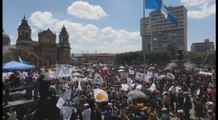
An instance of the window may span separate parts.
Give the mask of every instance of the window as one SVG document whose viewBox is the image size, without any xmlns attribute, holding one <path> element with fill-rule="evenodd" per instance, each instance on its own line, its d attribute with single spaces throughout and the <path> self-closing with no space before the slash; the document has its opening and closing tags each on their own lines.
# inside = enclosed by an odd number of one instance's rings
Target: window
<svg viewBox="0 0 218 120">
<path fill-rule="evenodd" d="M 28 33 L 26 33 L 26 37 L 24 38 L 28 39 Z"/>
</svg>

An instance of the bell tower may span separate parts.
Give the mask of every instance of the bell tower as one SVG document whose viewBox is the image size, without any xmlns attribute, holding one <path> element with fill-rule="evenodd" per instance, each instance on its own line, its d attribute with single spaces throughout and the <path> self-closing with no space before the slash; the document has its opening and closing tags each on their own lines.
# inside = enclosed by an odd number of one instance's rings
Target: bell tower
<svg viewBox="0 0 218 120">
<path fill-rule="evenodd" d="M 69 36 L 64 25 L 63 26 L 59 36 L 59 44 L 62 44 L 69 45 Z"/>
<path fill-rule="evenodd" d="M 29 26 L 27 21 L 25 17 L 24 15 L 24 17 L 21 22 L 21 23 L 18 28 L 17 31 L 18 29 L 18 36 L 17 40 L 20 41 L 31 41 L 31 30 L 30 26 Z"/>
<path fill-rule="evenodd" d="M 59 47 L 60 45 L 58 52 L 59 50 L 58 58 L 59 58 L 58 62 L 59 60 L 59 63 L 64 64 L 68 63 L 70 59 L 70 52 L 71 50 L 69 40 L 69 36 L 67 31 L 64 25 L 63 25 L 62 29 L 59 35 Z"/>
</svg>

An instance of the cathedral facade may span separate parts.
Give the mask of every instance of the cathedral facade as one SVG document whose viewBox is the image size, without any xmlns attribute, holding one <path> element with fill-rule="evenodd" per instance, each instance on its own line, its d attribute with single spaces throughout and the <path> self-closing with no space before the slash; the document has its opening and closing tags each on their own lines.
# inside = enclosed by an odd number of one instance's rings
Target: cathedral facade
<svg viewBox="0 0 218 120">
<path fill-rule="evenodd" d="M 18 30 L 18 37 L 16 43 L 16 47 L 23 49 L 25 49 L 35 53 L 44 60 L 44 63 L 39 63 L 40 67 L 42 65 L 50 66 L 48 65 L 61 64 L 70 64 L 72 60 L 71 57 L 70 52 L 71 50 L 69 40 L 69 36 L 67 31 L 66 30 L 65 26 L 63 26 L 61 31 L 59 34 L 59 41 L 60 42 L 56 43 L 56 34 L 54 34 L 48 27 L 48 29 L 38 33 L 38 42 L 32 40 L 31 35 L 31 27 L 29 26 L 27 21 L 25 17 L 24 17 L 21 22 L 21 23 L 18 27 L 17 32 Z"/>
</svg>

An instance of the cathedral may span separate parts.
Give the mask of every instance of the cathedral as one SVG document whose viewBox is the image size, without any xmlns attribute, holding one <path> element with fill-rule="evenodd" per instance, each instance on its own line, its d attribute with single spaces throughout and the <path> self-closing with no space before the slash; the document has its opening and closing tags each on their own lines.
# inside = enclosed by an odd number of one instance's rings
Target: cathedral
<svg viewBox="0 0 218 120">
<path fill-rule="evenodd" d="M 28 24 L 27 19 L 26 21 L 25 15 L 24 17 L 21 22 L 21 23 L 18 27 L 17 32 L 18 30 L 18 37 L 16 41 L 16 47 L 28 50 L 35 53 L 45 61 L 44 63 L 40 63 L 40 67 L 42 65 L 51 66 L 49 65 L 60 64 L 70 64 L 72 60 L 71 59 L 70 52 L 71 50 L 69 40 L 69 36 L 67 31 L 66 30 L 65 26 L 63 26 L 61 31 L 59 34 L 59 43 L 56 43 L 56 34 L 54 34 L 48 27 L 48 29 L 41 32 L 38 32 L 38 42 L 32 40 L 31 35 L 31 28 Z"/>
</svg>

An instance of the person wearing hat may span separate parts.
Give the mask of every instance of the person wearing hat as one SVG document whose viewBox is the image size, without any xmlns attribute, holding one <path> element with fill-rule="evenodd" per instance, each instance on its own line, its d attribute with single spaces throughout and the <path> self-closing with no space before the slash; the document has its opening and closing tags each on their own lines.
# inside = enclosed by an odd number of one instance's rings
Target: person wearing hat
<svg viewBox="0 0 218 120">
<path fill-rule="evenodd" d="M 148 118 L 148 116 L 147 109 L 148 111 L 147 107 L 143 107 L 142 109 L 141 107 L 141 111 L 139 115 L 139 119 L 137 120 L 147 120 Z"/>
<path fill-rule="evenodd" d="M 8 120 L 18 120 L 17 117 L 17 115 L 16 110 L 14 106 L 12 106 L 9 108 L 9 112 L 7 112 L 8 117 L 9 115 Z"/>
<path fill-rule="evenodd" d="M 190 98 L 188 94 L 188 92 L 184 92 L 183 94 L 184 94 L 183 104 L 182 108 L 183 106 L 183 112 L 184 110 L 186 120 L 190 120 L 190 111 L 192 107 L 191 99 Z"/>
<path fill-rule="evenodd" d="M 206 118 L 209 120 L 215 120 L 216 117 L 215 117 L 213 112 L 210 108 L 207 112 L 207 114 Z"/>
<path fill-rule="evenodd" d="M 202 103 L 199 98 L 196 98 L 195 109 L 194 108 L 195 112 L 195 115 L 196 119 L 200 119 L 199 120 L 204 117 L 204 108 Z"/>
<path fill-rule="evenodd" d="M 178 115 L 177 114 L 178 120 L 186 120 L 185 117 L 184 111 L 182 109 L 177 111 Z"/>
</svg>

